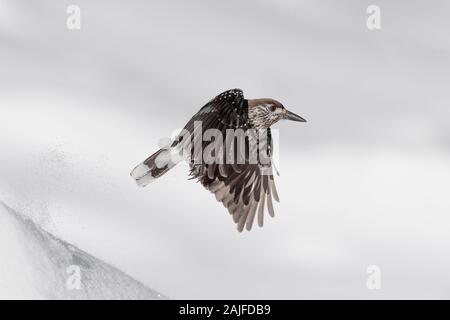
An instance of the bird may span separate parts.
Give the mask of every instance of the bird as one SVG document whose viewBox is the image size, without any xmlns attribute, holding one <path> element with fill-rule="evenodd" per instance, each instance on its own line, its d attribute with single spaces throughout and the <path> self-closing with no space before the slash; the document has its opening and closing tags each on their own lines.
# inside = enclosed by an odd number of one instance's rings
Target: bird
<svg viewBox="0 0 450 320">
<path fill-rule="evenodd" d="M 279 101 L 269 98 L 246 99 L 242 89 L 230 89 L 219 94 L 203 106 L 187 123 L 180 134 L 170 144 L 154 153 L 132 170 L 130 175 L 136 182 L 138 186 L 144 187 L 154 180 L 158 179 L 183 160 L 189 161 L 189 178 L 197 180 L 208 190 L 214 194 L 217 200 L 222 203 L 232 216 L 238 231 L 251 230 L 256 216 L 259 227 L 263 227 L 265 211 L 274 218 L 273 200 L 280 202 L 274 179 L 274 171 L 278 173 L 272 160 L 273 142 L 271 131 L 271 126 L 279 121 L 284 119 L 299 122 L 307 122 L 304 118 L 286 109 Z M 218 146 L 211 155 L 215 161 L 201 161 L 208 146 L 214 140 Z M 215 139 L 206 139 L 202 133 L 210 130 L 222 135 Z M 225 138 L 230 131 L 244 133 L 244 140 L 239 140 L 238 135 Z M 243 142 L 244 151 L 238 148 L 238 141 Z M 266 157 L 251 157 L 256 153 Z M 188 157 L 182 155 L 183 151 Z"/>
</svg>

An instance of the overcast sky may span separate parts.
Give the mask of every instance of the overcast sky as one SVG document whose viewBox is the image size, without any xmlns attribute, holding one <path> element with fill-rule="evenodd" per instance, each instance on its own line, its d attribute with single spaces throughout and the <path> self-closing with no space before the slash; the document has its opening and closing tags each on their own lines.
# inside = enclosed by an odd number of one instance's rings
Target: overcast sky
<svg viewBox="0 0 450 320">
<path fill-rule="evenodd" d="M 450 37 L 449 1 L 269 1 L 62 1 L 0 0 L 0 200 L 30 217 L 48 231 L 115 266 L 154 289 L 172 298 L 450 298 L 449 204 L 448 193 L 450 185 Z M 264 228 L 239 234 L 227 211 L 200 185 L 187 180 L 187 165 L 181 165 L 145 189 L 139 189 L 128 175 L 132 168 L 157 149 L 157 142 L 185 124 L 200 107 L 218 93 L 231 88 L 242 88 L 247 98 L 272 97 L 309 121 L 305 123 L 278 123 L 280 175 L 276 180 L 282 202 L 275 207 L 276 219 L 267 219 Z M 381 7 L 381 30 L 371 31 L 366 28 L 366 8 L 373 3 Z M 81 8 L 81 30 L 66 29 L 66 7 L 74 3 Z M 382 273 L 382 290 L 367 290 L 367 266 L 378 265 Z"/>
</svg>

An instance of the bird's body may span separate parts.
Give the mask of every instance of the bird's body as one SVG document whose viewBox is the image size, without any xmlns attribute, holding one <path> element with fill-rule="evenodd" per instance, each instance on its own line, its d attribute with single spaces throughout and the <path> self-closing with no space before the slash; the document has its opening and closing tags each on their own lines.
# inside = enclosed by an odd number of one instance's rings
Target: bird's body
<svg viewBox="0 0 450 320">
<path fill-rule="evenodd" d="M 190 165 L 190 179 L 196 179 L 207 189 L 214 193 L 217 200 L 223 203 L 233 217 L 240 232 L 245 227 L 250 231 L 256 215 L 259 227 L 263 225 L 264 213 L 266 207 L 270 216 L 274 216 L 273 200 L 279 201 L 274 181 L 271 157 L 272 153 L 272 140 L 270 126 L 281 119 L 288 119 L 298 121 L 306 120 L 286 110 L 279 102 L 272 99 L 262 99 L 246 100 L 241 89 L 232 89 L 222 93 L 210 101 L 195 114 L 185 126 L 182 132 L 169 148 L 161 149 L 147 159 L 132 171 L 131 175 L 139 185 L 144 186 L 153 180 L 163 175 L 182 159 L 179 155 L 183 154 Z"/>
</svg>

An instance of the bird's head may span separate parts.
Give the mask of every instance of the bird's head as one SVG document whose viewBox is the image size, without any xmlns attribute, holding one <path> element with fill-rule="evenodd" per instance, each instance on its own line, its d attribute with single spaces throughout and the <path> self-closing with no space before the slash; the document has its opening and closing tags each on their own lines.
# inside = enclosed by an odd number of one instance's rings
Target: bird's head
<svg viewBox="0 0 450 320">
<path fill-rule="evenodd" d="M 273 99 L 267 98 L 260 99 L 248 99 L 248 106 L 249 108 L 248 113 L 249 119 L 252 123 L 255 128 L 260 129 L 264 129 L 268 128 L 272 125 L 280 120 L 284 119 L 289 120 L 300 122 L 306 122 L 306 120 L 298 115 L 292 112 L 287 110 L 281 103 Z"/>
</svg>

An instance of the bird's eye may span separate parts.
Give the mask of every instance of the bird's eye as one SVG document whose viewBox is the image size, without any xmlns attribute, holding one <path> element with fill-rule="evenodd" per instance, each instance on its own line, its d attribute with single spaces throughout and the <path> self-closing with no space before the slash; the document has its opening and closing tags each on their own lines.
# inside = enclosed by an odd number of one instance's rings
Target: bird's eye
<svg viewBox="0 0 450 320">
<path fill-rule="evenodd" d="M 270 105 L 269 108 L 270 111 L 273 112 L 276 110 L 276 106 L 274 105 Z"/>
</svg>

